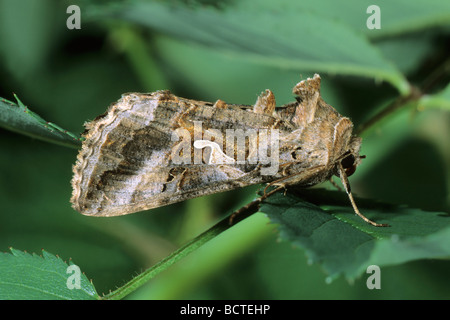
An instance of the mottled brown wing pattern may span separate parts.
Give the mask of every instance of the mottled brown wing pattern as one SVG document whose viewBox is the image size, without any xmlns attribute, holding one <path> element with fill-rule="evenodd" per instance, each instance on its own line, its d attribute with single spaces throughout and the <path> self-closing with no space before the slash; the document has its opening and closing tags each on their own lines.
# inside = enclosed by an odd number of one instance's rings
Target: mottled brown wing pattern
<svg viewBox="0 0 450 320">
<path fill-rule="evenodd" d="M 191 100 L 179 98 L 165 91 L 147 95 L 143 94 L 125 94 L 119 102 L 112 105 L 106 114 L 87 124 L 86 139 L 80 152 L 74 170 L 72 203 L 75 209 L 84 214 L 99 216 L 114 216 L 149 209 L 199 196 L 233 189 L 247 185 L 264 182 L 272 178 L 259 175 L 255 165 L 217 165 L 205 163 L 201 155 L 201 163 L 175 164 L 170 160 L 180 141 L 173 139 L 173 133 L 180 128 L 187 130 L 190 136 L 194 136 L 194 121 L 203 123 L 199 134 L 203 137 L 208 129 L 217 128 L 222 131 L 227 128 L 245 128 L 251 126 L 264 126 L 276 121 L 269 115 L 259 115 L 254 117 L 245 110 L 224 104 L 219 107 L 212 104 L 195 102 Z M 191 148 L 191 159 L 196 151 L 207 155 L 208 150 L 196 150 Z M 244 126 L 240 120 L 245 116 L 250 118 Z"/>
<path fill-rule="evenodd" d="M 72 204 L 75 209 L 83 214 L 97 216 L 116 216 L 158 207 L 200 196 L 234 189 L 253 184 L 268 183 L 284 187 L 294 184 L 304 186 L 317 184 L 337 175 L 341 178 L 356 213 L 369 223 L 377 225 L 363 216 L 357 209 L 350 191 L 347 176 L 352 173 L 360 161 L 359 150 L 361 142 L 360 138 L 352 135 L 353 123 L 347 118 L 343 117 L 320 97 L 320 76 L 316 75 L 311 79 L 301 81 L 292 89 L 297 101 L 276 109 L 275 98 L 270 90 L 263 91 L 253 106 L 234 105 L 218 100 L 214 103 L 186 99 L 175 96 L 168 91 L 159 91 L 149 94 L 130 93 L 125 95 L 105 113 L 86 125 L 85 139 L 74 166 Z"/>
</svg>

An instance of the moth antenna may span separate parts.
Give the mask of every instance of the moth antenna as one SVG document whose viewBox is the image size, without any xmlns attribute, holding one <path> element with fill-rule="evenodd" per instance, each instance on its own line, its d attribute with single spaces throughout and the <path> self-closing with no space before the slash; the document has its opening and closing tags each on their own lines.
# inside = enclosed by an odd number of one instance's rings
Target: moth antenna
<svg viewBox="0 0 450 320">
<path fill-rule="evenodd" d="M 386 224 L 380 224 L 373 221 L 364 216 L 359 210 L 354 200 L 351 190 L 347 175 L 346 174 L 344 168 L 343 168 L 341 163 L 339 163 L 339 172 L 342 183 L 343 184 L 345 189 L 355 213 L 360 217 L 366 222 L 376 227 L 387 227 L 390 225 Z"/>
</svg>

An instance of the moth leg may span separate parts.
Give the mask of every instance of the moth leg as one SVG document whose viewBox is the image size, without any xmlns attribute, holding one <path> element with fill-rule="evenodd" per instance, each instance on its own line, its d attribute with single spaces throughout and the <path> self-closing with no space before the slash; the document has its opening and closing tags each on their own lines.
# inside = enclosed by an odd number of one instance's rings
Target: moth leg
<svg viewBox="0 0 450 320">
<path fill-rule="evenodd" d="M 342 191 L 342 189 L 333 179 L 333 177 L 330 177 L 329 181 L 334 187 L 340 191 Z"/>
<path fill-rule="evenodd" d="M 290 163 L 286 163 L 279 166 L 282 167 L 283 167 L 282 172 L 281 172 L 283 176 L 287 176 L 288 174 L 287 175 L 287 170 L 294 164 Z M 286 178 L 281 178 L 284 179 Z"/>
<path fill-rule="evenodd" d="M 282 170 L 282 172 L 285 176 L 277 180 L 270 182 L 269 185 L 279 185 L 279 186 L 283 185 L 285 186 L 301 184 L 303 183 L 312 177 L 314 177 L 319 171 L 323 170 L 325 166 L 321 165 L 309 168 L 305 171 L 300 173 L 296 173 L 288 175 L 286 171 L 289 167 L 289 166 L 293 164 L 288 164 L 288 166 Z M 285 181 L 284 184 L 280 182 Z"/>
<path fill-rule="evenodd" d="M 287 189 L 285 184 L 277 182 L 280 181 L 282 181 L 282 179 L 281 179 L 268 183 L 264 189 L 263 194 L 266 195 L 267 193 L 267 189 L 272 186 L 278 186 L 278 190 L 282 188 L 284 189 L 284 195 L 286 195 Z"/>
<path fill-rule="evenodd" d="M 319 170 L 323 169 L 323 166 L 316 166 L 300 174 L 297 173 L 283 177 L 277 180 L 268 183 L 264 190 L 263 196 L 251 202 L 245 206 L 238 210 L 232 213 L 229 220 L 230 226 L 233 222 L 233 219 L 240 214 L 247 211 L 251 209 L 257 211 L 261 202 L 269 197 L 275 193 L 283 189 L 285 195 L 287 191 L 287 186 L 296 184 L 297 181 L 301 181 L 307 179 L 311 176 L 314 176 L 317 172 Z M 278 186 L 269 192 L 266 190 L 271 186 Z M 294 179 L 290 182 L 289 179 Z"/>
<path fill-rule="evenodd" d="M 372 221 L 366 217 L 361 213 L 357 207 L 352 194 L 351 191 L 349 181 L 344 169 L 341 163 L 339 163 L 339 174 L 343 185 L 349 198 L 355 213 L 365 221 L 370 224 L 377 227 L 387 227 L 390 225 L 386 224 L 380 224 Z"/>
<path fill-rule="evenodd" d="M 235 211 L 230 215 L 229 220 L 229 224 L 232 225 L 236 217 L 245 212 L 249 212 L 253 213 L 257 212 L 259 208 L 259 204 L 266 199 L 283 188 L 284 188 L 284 186 L 280 186 L 275 189 L 267 193 L 264 193 L 264 195 L 257 199 L 251 202 L 239 209 Z"/>
</svg>

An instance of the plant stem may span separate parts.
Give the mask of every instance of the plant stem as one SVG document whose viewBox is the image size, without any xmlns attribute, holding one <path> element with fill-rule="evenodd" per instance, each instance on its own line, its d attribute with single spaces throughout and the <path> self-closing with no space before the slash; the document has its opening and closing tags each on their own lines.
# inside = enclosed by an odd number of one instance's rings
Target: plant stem
<svg viewBox="0 0 450 320">
<path fill-rule="evenodd" d="M 45 120 L 22 103 L 16 95 L 17 104 L 4 98 L 0 98 L 0 127 L 21 134 L 28 136 L 32 138 L 59 145 L 76 149 L 80 149 L 81 143 L 80 138 L 66 130 L 55 124 Z"/>
<path fill-rule="evenodd" d="M 355 132 L 358 135 L 360 135 L 374 125 L 395 111 L 406 105 L 408 102 L 416 101 L 422 96 L 422 92 L 417 88 L 412 86 L 409 94 L 405 96 L 401 96 L 396 99 L 385 108 L 365 122 L 358 127 Z"/>
<path fill-rule="evenodd" d="M 230 223 L 230 218 L 234 213 L 228 216 L 209 229 L 193 239 L 186 244 L 169 255 L 153 266 L 143 272 L 131 280 L 123 286 L 104 296 L 103 299 L 108 300 L 120 300 L 140 287 L 160 273 L 168 268 L 172 265 L 200 247 L 204 244 L 236 224 L 258 211 L 258 206 L 253 205 L 245 206 L 246 210 L 239 209 L 239 214 L 234 216 L 233 223 Z"/>
</svg>

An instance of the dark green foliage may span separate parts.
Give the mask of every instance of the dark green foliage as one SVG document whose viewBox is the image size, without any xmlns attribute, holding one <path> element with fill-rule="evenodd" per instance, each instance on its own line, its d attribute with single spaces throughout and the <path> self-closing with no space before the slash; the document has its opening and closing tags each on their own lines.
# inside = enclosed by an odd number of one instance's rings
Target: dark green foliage
<svg viewBox="0 0 450 320">
<path fill-rule="evenodd" d="M 45 275 L 62 276 L 68 265 L 48 252 L 73 259 L 82 270 L 86 290 L 62 293 L 64 285 L 53 288 L 62 298 L 91 299 L 139 278 L 143 270 L 154 266 L 180 248 L 186 249 L 180 262 L 164 264 L 157 277 L 143 278 L 148 285 L 134 290 L 130 298 L 156 299 L 193 298 L 215 299 L 388 298 L 448 298 L 449 292 L 450 195 L 450 99 L 448 46 L 450 19 L 450 2 L 443 0 L 385 1 L 381 2 L 381 30 L 368 30 L 366 9 L 373 1 L 278 1 L 75 1 L 54 3 L 50 0 L 0 0 L 0 127 L 0 252 L 0 298 L 53 298 L 57 296 L 14 286 L 24 282 L 42 288 L 53 281 Z M 69 207 L 71 170 L 77 151 L 63 146 L 78 147 L 82 124 L 100 114 L 123 93 L 169 89 L 176 95 L 208 101 L 221 99 L 230 103 L 253 104 L 260 91 L 271 88 L 279 105 L 292 101 L 292 85 L 316 73 L 322 74 L 322 97 L 363 131 L 362 153 L 368 156 L 349 180 L 361 211 L 374 221 L 392 224 L 390 228 L 375 229 L 354 215 L 345 193 L 327 191 L 328 183 L 314 190 L 290 190 L 267 199 L 259 212 L 229 229 L 210 226 L 254 198 L 257 187 L 197 199 L 148 212 L 107 219 L 83 217 Z M 81 30 L 66 29 L 66 7 L 77 3 L 81 10 Z M 368 290 L 366 268 L 372 264 L 381 266 L 382 290 Z M 20 251 L 42 252 L 43 258 Z M 184 257 L 200 244 L 204 245 Z M 93 279 L 95 288 L 86 279 Z"/>
</svg>

